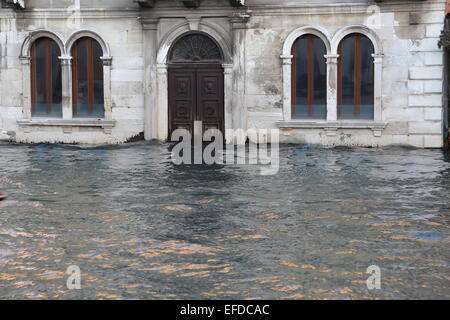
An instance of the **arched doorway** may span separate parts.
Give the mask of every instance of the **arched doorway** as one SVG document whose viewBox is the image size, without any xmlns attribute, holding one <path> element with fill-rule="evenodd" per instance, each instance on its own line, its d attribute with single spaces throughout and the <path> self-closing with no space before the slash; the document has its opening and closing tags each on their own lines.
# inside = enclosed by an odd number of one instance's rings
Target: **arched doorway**
<svg viewBox="0 0 450 320">
<path fill-rule="evenodd" d="M 194 132 L 194 122 L 202 121 L 202 128 L 197 128 L 195 132 L 203 134 L 207 129 L 218 129 L 224 132 L 224 71 L 222 66 L 223 56 L 221 49 L 214 40 L 204 33 L 188 33 L 176 40 L 169 53 L 168 71 L 169 141 L 175 129 L 187 129 L 193 136 Z"/>
</svg>

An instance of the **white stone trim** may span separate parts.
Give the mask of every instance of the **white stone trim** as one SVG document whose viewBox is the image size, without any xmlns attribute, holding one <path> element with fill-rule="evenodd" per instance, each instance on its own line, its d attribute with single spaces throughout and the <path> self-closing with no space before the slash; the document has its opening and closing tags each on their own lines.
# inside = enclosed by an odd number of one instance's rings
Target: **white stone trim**
<svg viewBox="0 0 450 320">
<path fill-rule="evenodd" d="M 331 51 L 333 54 L 337 54 L 339 44 L 346 36 L 353 33 L 357 33 L 362 34 L 368 37 L 371 41 L 374 46 L 374 51 L 376 55 L 382 54 L 383 50 L 382 49 L 382 45 L 381 41 L 376 33 L 371 29 L 364 25 L 351 25 L 345 27 L 341 29 L 336 32 L 331 40 Z"/>
<path fill-rule="evenodd" d="M 21 49 L 21 57 L 29 57 L 32 44 L 38 39 L 43 37 L 47 37 L 55 41 L 59 47 L 62 56 L 66 55 L 66 53 L 63 38 L 62 36 L 55 32 L 47 30 L 46 30 L 41 29 L 30 32 L 29 34 L 25 39 L 22 44 Z"/>
<path fill-rule="evenodd" d="M 71 69 L 72 61 L 72 57 L 68 56 L 60 56 L 61 69 L 62 83 L 62 115 L 63 119 L 72 119 L 73 109 L 72 111 L 73 106 L 72 101 L 73 103 L 72 96 L 72 67 Z"/>
<path fill-rule="evenodd" d="M 112 120 L 112 112 L 111 81 L 112 57 L 110 56 L 104 56 L 100 58 L 103 62 L 103 71 L 104 93 L 104 119 L 107 120 Z"/>
<path fill-rule="evenodd" d="M 327 67 L 327 121 L 337 121 L 337 92 L 338 76 L 337 78 L 338 72 L 338 62 L 339 54 L 329 54 L 325 55 Z"/>
<path fill-rule="evenodd" d="M 66 51 L 69 55 L 70 54 L 73 44 L 79 39 L 83 37 L 89 37 L 94 39 L 99 43 L 102 48 L 104 58 L 105 57 L 110 57 L 111 55 L 110 48 L 109 46 L 98 33 L 92 30 L 84 29 L 72 33 L 67 39 L 65 42 L 65 53 Z"/>
<path fill-rule="evenodd" d="M 282 60 L 283 90 L 283 120 L 287 121 L 291 120 L 291 115 L 292 103 L 291 99 L 292 81 L 292 63 L 293 55 L 283 55 L 280 57 Z"/>
<path fill-rule="evenodd" d="M 382 77 L 383 67 L 383 61 L 384 55 L 379 53 L 372 55 L 374 59 L 374 101 L 374 121 L 383 121 L 382 110 L 382 83 L 383 75 Z"/>
<path fill-rule="evenodd" d="M 372 130 L 375 137 L 380 137 L 382 134 L 388 123 L 386 122 L 362 121 L 304 121 L 300 120 L 298 121 L 293 120 L 289 121 L 279 121 L 275 124 L 280 128 L 312 129 L 321 129 L 325 130 L 328 136 L 332 136 L 336 135 L 338 129 L 368 129 Z"/>
<path fill-rule="evenodd" d="M 331 37 L 326 29 L 319 27 L 307 26 L 303 26 L 291 32 L 285 40 L 283 45 L 282 52 L 281 56 L 287 56 L 291 55 L 292 47 L 298 38 L 304 35 L 311 34 L 316 36 L 320 38 L 324 43 L 326 47 L 328 55 L 331 51 L 331 45 L 330 41 Z"/>
<path fill-rule="evenodd" d="M 22 81 L 22 98 L 23 118 L 26 119 L 31 119 L 31 56 L 21 56 L 20 59 L 21 63 Z"/>
<path fill-rule="evenodd" d="M 168 137 L 169 106 L 168 103 L 168 68 L 167 64 L 157 64 L 157 87 L 156 106 L 151 106 L 152 108 L 156 108 L 156 123 L 158 130 L 157 132 L 158 136 L 154 137 L 165 141 Z"/>
<path fill-rule="evenodd" d="M 233 92 L 233 85 L 232 81 L 233 77 L 233 64 L 223 64 L 222 66 L 224 70 L 224 114 L 225 130 L 233 129 L 233 119 L 232 121 L 233 114 L 232 110 L 233 110 L 232 102 Z M 231 141 L 226 141 L 227 143 L 231 143 Z"/>
<path fill-rule="evenodd" d="M 116 122 L 115 120 L 93 119 L 62 119 L 40 118 L 35 118 L 31 120 L 18 120 L 17 122 L 20 127 L 24 128 L 25 132 L 29 131 L 30 127 L 37 126 L 52 126 L 63 127 L 64 133 L 71 133 L 73 127 L 98 127 L 103 129 L 105 134 L 111 134 L 112 128 L 115 126 Z"/>
</svg>

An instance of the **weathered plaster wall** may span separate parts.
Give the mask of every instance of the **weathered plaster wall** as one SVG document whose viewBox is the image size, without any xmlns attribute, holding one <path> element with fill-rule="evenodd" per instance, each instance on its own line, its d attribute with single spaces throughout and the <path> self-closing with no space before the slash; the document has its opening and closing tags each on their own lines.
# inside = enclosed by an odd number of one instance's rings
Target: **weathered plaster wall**
<svg viewBox="0 0 450 320">
<path fill-rule="evenodd" d="M 16 140 L 24 142 L 56 142 L 111 143 L 122 142 L 143 132 L 143 50 L 142 27 L 137 18 L 137 10 L 130 14 L 115 11 L 93 12 L 83 12 L 72 6 L 71 10 L 51 12 L 30 10 L 14 13 L 9 10 L 2 10 L 0 15 L 15 17 L 0 20 L 0 64 L 1 68 L 0 77 L 1 85 L 0 116 L 0 127 L 3 132 L 8 131 L 14 134 Z M 21 63 L 19 58 L 22 44 L 31 31 L 40 30 L 48 30 L 57 33 L 64 43 L 71 34 L 82 29 L 96 32 L 109 45 L 112 56 L 111 83 L 112 118 L 117 121 L 111 134 L 104 133 L 101 128 L 93 128 L 73 127 L 71 133 L 65 133 L 61 127 L 33 127 L 28 130 L 19 127 L 16 121 L 22 118 L 23 111 L 21 94 L 23 90 L 22 76 Z M 30 5 L 43 6 L 49 3 L 52 8 L 60 8 L 63 1 L 36 1 L 26 3 Z M 86 3 L 94 3 L 91 1 L 80 1 Z M 69 5 L 73 5 L 72 1 L 67 1 Z M 114 1 L 119 4 L 126 1 Z"/>
<path fill-rule="evenodd" d="M 7 134 L 8 130 L 12 135 L 17 129 L 15 121 L 21 117 L 21 98 L 22 86 L 20 62 L 18 58 L 20 54 L 19 33 L 17 27 L 17 20 L 11 12 L 5 12 L 0 20 L 0 139 L 10 138 Z"/>
<path fill-rule="evenodd" d="M 15 137 L 18 141 L 37 142 L 45 141 L 54 142 L 111 143 L 122 142 L 144 130 L 144 46 L 142 25 L 137 18 L 143 13 L 132 0 L 44 0 L 28 0 L 26 12 L 15 12 L 9 9 L 0 9 L 0 138 Z M 383 77 L 382 120 L 389 123 L 380 137 L 375 137 L 371 129 L 338 129 L 336 136 L 330 136 L 322 129 L 285 129 L 281 141 L 335 145 L 374 145 L 405 144 L 421 147 L 440 147 L 442 143 L 442 79 L 443 75 L 442 52 L 437 46 L 439 32 L 443 27 L 445 0 L 428 0 L 424 1 L 386 1 L 379 4 L 381 11 L 381 27 L 375 30 L 381 41 L 384 55 L 383 64 Z M 20 48 L 28 33 L 38 29 L 50 30 L 59 34 L 64 42 L 73 32 L 83 29 L 90 29 L 98 33 L 110 46 L 112 58 L 111 84 L 113 117 L 117 122 L 110 135 L 99 128 L 74 128 L 70 134 L 66 133 L 59 127 L 34 127 L 27 133 L 16 124 L 23 115 L 22 93 L 23 89 Z M 282 120 L 282 80 L 281 49 L 286 38 L 293 30 L 302 26 L 318 26 L 327 31 L 331 37 L 342 28 L 350 25 L 367 24 L 368 15 L 365 11 L 372 1 L 343 1 L 317 0 L 303 1 L 281 0 L 247 0 L 251 16 L 245 38 L 245 81 L 240 83 L 245 90 L 245 105 L 235 107 L 243 110 L 238 120 L 252 128 L 275 128 L 277 120 Z M 203 11 L 180 8 L 184 11 L 173 11 L 179 2 L 159 2 L 157 7 L 166 15 L 193 15 L 203 12 L 207 16 L 212 12 L 210 8 Z M 165 19 L 161 20 L 158 34 L 158 45 L 175 24 L 183 19 Z M 214 21 L 232 35 L 229 22 L 230 9 L 226 10 L 220 18 L 204 18 Z M 76 10 L 79 3 L 81 10 Z"/>
<path fill-rule="evenodd" d="M 129 8 L 138 8 L 138 4 L 133 1 L 125 0 L 26 0 L 26 8 L 32 9 L 67 8 L 76 5 L 78 2 L 82 8 L 100 8 L 109 10 L 110 9 L 119 9 L 123 10 Z"/>
<path fill-rule="evenodd" d="M 374 137 L 372 130 L 338 130 L 337 135 L 333 137 L 327 136 L 325 131 L 306 129 L 287 129 L 281 140 L 292 142 L 314 143 L 330 145 L 368 145 L 373 146 L 393 144 L 405 144 L 421 147 L 442 147 L 442 102 L 443 52 L 437 45 L 440 32 L 443 28 L 445 1 L 435 1 L 404 3 L 399 2 L 395 5 L 388 3 L 380 3 L 380 27 L 374 29 L 380 40 L 383 48 L 382 117 L 388 124 L 381 137 Z M 332 6 L 304 9 L 300 8 L 275 10 L 254 8 L 247 35 L 247 104 L 249 112 L 249 127 L 276 128 L 276 121 L 283 120 L 282 107 L 283 91 L 280 49 L 289 33 L 302 26 L 318 27 L 325 30 L 332 38 L 341 29 L 350 25 L 368 25 L 368 15 L 365 6 L 349 8 L 340 7 L 341 14 L 332 15 L 338 8 Z M 270 1 L 255 1 L 248 1 L 269 4 Z"/>
</svg>

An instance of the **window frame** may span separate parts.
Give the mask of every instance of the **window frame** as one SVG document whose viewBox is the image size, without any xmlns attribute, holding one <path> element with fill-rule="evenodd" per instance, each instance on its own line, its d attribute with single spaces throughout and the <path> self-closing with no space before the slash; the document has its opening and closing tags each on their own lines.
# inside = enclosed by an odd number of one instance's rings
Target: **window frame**
<svg viewBox="0 0 450 320">
<path fill-rule="evenodd" d="M 95 84 L 94 85 L 95 80 L 94 43 L 99 46 L 102 53 L 99 58 L 100 60 L 103 55 L 103 49 L 98 41 L 92 37 L 84 36 L 85 37 L 80 37 L 72 44 L 71 49 L 72 65 L 71 67 L 72 83 L 71 87 L 72 91 L 72 114 L 73 118 L 97 118 L 99 117 L 94 115 L 94 104 L 95 100 L 94 96 Z M 78 45 L 80 41 L 86 41 L 86 45 L 85 52 L 86 56 L 85 63 L 86 63 L 85 67 L 87 86 L 87 94 L 88 116 L 78 116 L 78 80 L 77 76 L 79 63 L 78 58 Z M 103 112 L 100 118 L 105 118 L 105 92 L 104 88 L 105 84 L 105 78 L 103 73 L 102 75 L 102 85 L 103 83 L 102 92 L 102 108 Z"/>
<path fill-rule="evenodd" d="M 321 41 L 325 49 L 325 54 L 322 59 L 326 59 L 327 50 L 326 45 L 320 37 L 314 34 L 309 33 L 299 36 L 293 43 L 291 51 L 292 60 L 291 69 L 291 119 L 308 120 L 322 120 L 326 119 L 328 110 L 325 110 L 325 118 L 313 117 L 314 112 L 315 88 L 315 68 L 314 61 L 316 56 L 314 48 L 314 41 Z M 296 113 L 297 91 L 297 51 L 298 42 L 303 38 L 307 41 L 306 60 L 307 58 L 307 94 L 308 116 L 304 118 Z M 328 90 L 326 90 L 327 75 L 325 78 L 325 102 L 327 106 Z M 326 66 L 326 61 L 323 62 Z"/>
<path fill-rule="evenodd" d="M 338 59 L 337 74 L 338 79 L 337 86 L 337 120 L 357 120 L 370 121 L 375 119 L 375 66 L 373 62 L 371 63 L 372 73 L 373 98 L 372 107 L 373 109 L 372 114 L 372 118 L 368 119 L 361 117 L 361 105 L 362 97 L 361 99 L 362 77 L 362 63 L 363 59 L 362 54 L 362 39 L 366 38 L 372 46 L 372 58 L 375 53 L 375 48 L 371 40 L 366 35 L 354 32 L 356 33 L 351 33 L 342 38 L 338 46 L 337 53 L 339 55 Z M 346 119 L 341 117 L 343 102 L 343 72 L 344 74 L 343 65 L 343 45 L 345 40 L 350 38 L 354 38 L 353 67 L 353 118 Z"/>
<path fill-rule="evenodd" d="M 60 106 L 61 104 L 61 116 L 56 116 L 52 115 L 53 97 L 54 89 L 53 84 L 54 76 L 53 63 L 54 49 L 60 53 L 56 56 L 61 56 L 61 50 L 55 40 L 47 36 L 43 36 L 35 40 L 30 47 L 30 80 L 31 92 L 30 96 L 31 106 L 31 116 L 38 118 L 46 117 L 51 118 L 62 118 L 62 100 L 61 98 Z M 36 45 L 42 41 L 43 41 L 45 53 L 45 89 L 46 115 L 36 115 Z M 60 93 L 62 99 L 62 70 L 61 61 L 57 61 L 60 65 L 59 69 L 61 81 Z"/>
</svg>

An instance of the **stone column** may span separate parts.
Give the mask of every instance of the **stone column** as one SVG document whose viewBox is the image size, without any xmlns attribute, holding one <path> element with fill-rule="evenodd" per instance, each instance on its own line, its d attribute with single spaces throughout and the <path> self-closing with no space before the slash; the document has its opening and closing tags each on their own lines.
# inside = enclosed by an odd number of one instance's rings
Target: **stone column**
<svg viewBox="0 0 450 320">
<path fill-rule="evenodd" d="M 373 54 L 374 62 L 374 122 L 382 122 L 382 76 L 383 60 L 384 54 Z"/>
<path fill-rule="evenodd" d="M 63 119 L 67 120 L 68 119 L 72 119 L 73 112 L 72 107 L 72 96 L 71 92 L 72 84 L 71 66 L 72 56 L 61 56 L 59 58 L 61 62 L 62 84 L 62 111 Z"/>
<path fill-rule="evenodd" d="M 328 55 L 325 55 L 327 66 L 327 122 L 333 122 L 337 121 L 337 95 L 338 73 L 338 62 L 339 54 L 332 54 Z"/>
<path fill-rule="evenodd" d="M 105 117 L 104 115 L 105 120 L 112 120 L 112 109 L 111 86 L 111 75 L 112 57 L 104 56 L 101 59 L 103 63 L 104 97 L 104 105 Z"/>
<path fill-rule="evenodd" d="M 167 64 L 158 64 L 157 67 L 156 77 L 157 81 L 157 101 L 156 99 L 157 106 L 155 106 L 157 117 L 157 138 L 161 140 L 165 140 L 169 138 L 168 135 L 168 111 L 168 71 Z"/>
<path fill-rule="evenodd" d="M 247 130 L 247 117 L 248 119 L 246 100 L 246 52 L 245 48 L 247 23 L 250 17 L 248 14 L 242 13 L 237 13 L 231 17 L 230 21 L 232 29 L 233 43 L 233 50 L 232 87 L 232 99 L 231 106 L 232 110 L 233 128 Z"/>
<path fill-rule="evenodd" d="M 31 72 L 30 68 L 31 64 L 31 56 L 21 56 L 20 59 L 21 63 L 22 75 L 22 99 L 23 115 L 23 119 L 27 119 L 27 120 L 31 119 Z"/>
<path fill-rule="evenodd" d="M 233 107 L 232 103 L 233 91 L 233 81 L 232 77 L 233 71 L 233 64 L 223 64 L 224 74 L 224 113 L 225 131 L 233 129 L 233 115 L 232 111 Z M 226 143 L 233 143 L 227 140 Z"/>
<path fill-rule="evenodd" d="M 144 77 L 143 81 L 144 91 L 144 136 L 146 140 L 149 140 L 158 138 L 158 125 L 157 102 L 157 84 L 156 80 L 157 52 L 157 34 L 159 19 L 153 18 L 141 18 L 140 21 L 143 27 L 143 35 Z"/>
<path fill-rule="evenodd" d="M 293 57 L 292 55 L 284 56 L 279 57 L 282 59 L 283 85 L 283 121 L 290 121 L 292 116 L 291 114 L 292 108 L 291 94 L 293 89 L 295 88 L 291 88 L 292 84 L 292 61 Z"/>
</svg>

